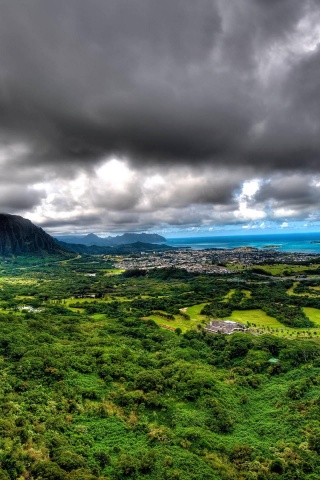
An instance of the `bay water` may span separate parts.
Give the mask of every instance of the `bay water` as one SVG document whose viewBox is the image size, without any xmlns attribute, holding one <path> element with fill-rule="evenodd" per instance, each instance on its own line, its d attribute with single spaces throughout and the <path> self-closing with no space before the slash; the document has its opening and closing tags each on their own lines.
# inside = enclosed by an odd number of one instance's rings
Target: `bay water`
<svg viewBox="0 0 320 480">
<path fill-rule="evenodd" d="M 320 254 L 320 233 L 311 233 L 266 234 L 222 236 L 198 237 L 168 238 L 166 244 L 175 247 L 187 247 L 195 250 L 199 250 L 213 248 L 219 248 L 228 249 L 240 247 L 253 247 L 261 249 L 265 249 L 270 248 L 280 252 L 297 252 L 315 254 Z"/>
</svg>

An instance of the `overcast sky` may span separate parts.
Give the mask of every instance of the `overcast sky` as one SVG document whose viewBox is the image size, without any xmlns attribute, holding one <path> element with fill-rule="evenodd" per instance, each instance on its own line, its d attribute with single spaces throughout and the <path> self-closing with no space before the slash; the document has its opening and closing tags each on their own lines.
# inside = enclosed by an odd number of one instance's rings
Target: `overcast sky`
<svg viewBox="0 0 320 480">
<path fill-rule="evenodd" d="M 154 231 L 169 236 L 184 233 L 245 232 L 320 229 L 320 2 L 313 0 L 139 0 L 0 0 L 0 211 L 25 216 L 51 233 L 84 233 L 113 234 L 128 231 Z"/>
</svg>

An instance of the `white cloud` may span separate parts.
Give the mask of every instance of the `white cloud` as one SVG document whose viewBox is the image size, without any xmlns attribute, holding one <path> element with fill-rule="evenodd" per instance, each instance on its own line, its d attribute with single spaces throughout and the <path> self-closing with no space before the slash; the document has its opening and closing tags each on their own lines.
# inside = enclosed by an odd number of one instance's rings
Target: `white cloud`
<svg viewBox="0 0 320 480">
<path fill-rule="evenodd" d="M 291 208 L 281 207 L 279 208 L 274 208 L 273 214 L 274 218 L 283 218 L 292 217 L 290 218 L 298 217 L 299 215 L 299 211 Z"/>
<path fill-rule="evenodd" d="M 242 192 L 237 196 L 238 204 L 238 209 L 234 212 L 234 216 L 238 219 L 242 221 L 253 221 L 260 220 L 266 217 L 266 213 L 263 208 L 259 208 L 254 206 L 254 197 L 259 190 L 261 185 L 261 181 L 257 179 L 254 179 L 249 181 L 245 181 L 242 186 Z"/>
<path fill-rule="evenodd" d="M 261 184 L 261 181 L 257 179 L 253 179 L 253 180 L 246 181 L 243 183 L 242 190 L 240 197 L 242 199 L 246 197 L 250 199 L 258 192 Z"/>
</svg>

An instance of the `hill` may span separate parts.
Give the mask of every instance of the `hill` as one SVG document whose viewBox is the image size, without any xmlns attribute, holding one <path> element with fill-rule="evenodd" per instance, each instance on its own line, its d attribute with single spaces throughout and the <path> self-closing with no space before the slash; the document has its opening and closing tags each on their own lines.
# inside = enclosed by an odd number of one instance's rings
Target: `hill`
<svg viewBox="0 0 320 480">
<path fill-rule="evenodd" d="M 167 241 L 164 237 L 157 234 L 139 233 L 127 233 L 113 237 L 109 236 L 105 238 L 102 238 L 92 233 L 85 236 L 60 236 L 56 237 L 57 241 L 74 244 L 78 244 L 90 246 L 94 245 L 99 246 L 114 246 L 130 244 L 138 242 L 149 243 L 163 243 Z"/>
<path fill-rule="evenodd" d="M 0 216 L 0 255 L 5 256 L 31 254 L 50 254 L 61 253 L 65 251 L 63 247 L 59 246 L 55 240 L 41 228 L 34 225 L 31 221 L 20 216 L 1 213 Z"/>
<path fill-rule="evenodd" d="M 140 253 L 146 251 L 160 251 L 171 250 L 175 248 L 166 245 L 162 245 L 141 242 L 137 242 L 115 246 L 83 245 L 85 244 L 73 244 L 61 241 L 58 241 L 59 245 L 68 250 L 74 252 L 81 254 L 94 255 L 108 255 L 106 254 L 116 255 L 136 253 Z"/>
</svg>

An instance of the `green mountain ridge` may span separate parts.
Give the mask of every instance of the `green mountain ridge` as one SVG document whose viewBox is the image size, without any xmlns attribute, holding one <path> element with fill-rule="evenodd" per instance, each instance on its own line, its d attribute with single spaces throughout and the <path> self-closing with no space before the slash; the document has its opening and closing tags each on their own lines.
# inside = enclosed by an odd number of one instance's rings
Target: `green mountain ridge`
<svg viewBox="0 0 320 480">
<path fill-rule="evenodd" d="M 48 234 L 41 228 L 34 225 L 31 221 L 20 216 L 2 213 L 0 216 L 0 255 L 4 256 L 33 254 L 60 254 L 64 249 Z"/>
<path fill-rule="evenodd" d="M 144 251 L 162 251 L 171 250 L 175 248 L 161 244 L 156 244 L 141 242 L 137 242 L 115 246 L 83 245 L 85 244 L 75 244 L 59 241 L 58 240 L 59 245 L 60 245 L 67 250 L 75 252 L 81 254 L 93 255 L 110 254 L 121 254 L 140 253 Z"/>
</svg>

